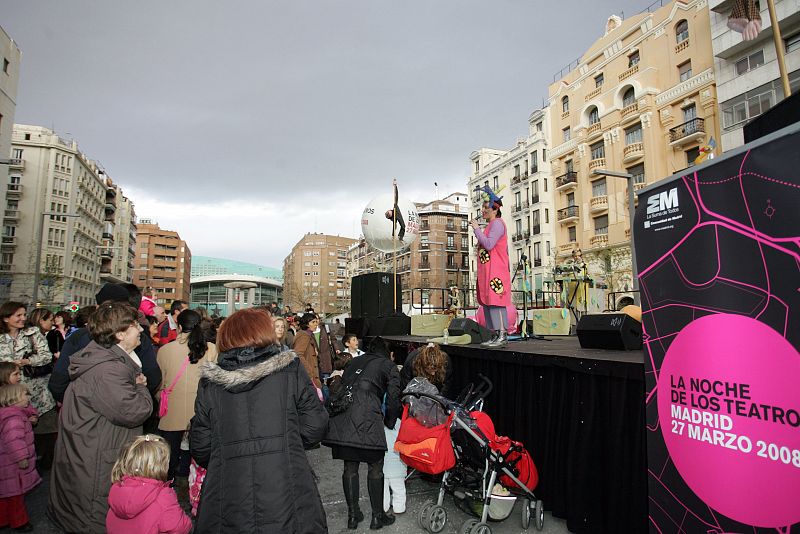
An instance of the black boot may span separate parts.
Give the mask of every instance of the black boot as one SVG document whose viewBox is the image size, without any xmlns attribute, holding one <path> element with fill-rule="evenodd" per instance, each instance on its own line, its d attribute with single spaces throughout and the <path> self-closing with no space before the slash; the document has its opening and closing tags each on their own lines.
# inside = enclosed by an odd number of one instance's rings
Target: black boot
<svg viewBox="0 0 800 534">
<path fill-rule="evenodd" d="M 394 523 L 395 517 L 385 514 L 383 510 L 383 501 L 384 481 L 382 476 L 379 478 L 368 478 L 367 482 L 371 508 L 372 512 L 372 517 L 370 525 L 370 529 L 375 530 Z"/>
<path fill-rule="evenodd" d="M 353 530 L 357 528 L 359 522 L 364 520 L 364 516 L 359 507 L 359 479 L 357 471 L 354 475 L 343 475 L 342 479 L 344 494 L 348 509 L 348 519 L 347 528 Z"/>
</svg>

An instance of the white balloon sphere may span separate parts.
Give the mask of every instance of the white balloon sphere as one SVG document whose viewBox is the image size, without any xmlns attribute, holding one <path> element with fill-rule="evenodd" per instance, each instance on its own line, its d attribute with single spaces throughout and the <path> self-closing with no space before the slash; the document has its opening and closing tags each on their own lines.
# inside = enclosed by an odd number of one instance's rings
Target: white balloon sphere
<svg viewBox="0 0 800 534">
<path fill-rule="evenodd" d="M 398 221 L 396 231 L 396 237 L 392 237 L 393 222 L 392 218 L 387 218 L 385 213 L 393 209 L 394 199 L 393 194 L 381 194 L 372 199 L 363 211 L 361 223 L 362 232 L 367 242 L 376 249 L 383 252 L 392 252 L 399 251 L 411 245 L 417 238 L 419 234 L 419 216 L 413 203 L 403 198 L 398 198 L 398 206 L 405 224 L 405 232 L 401 242 L 399 236 L 401 227 Z"/>
</svg>

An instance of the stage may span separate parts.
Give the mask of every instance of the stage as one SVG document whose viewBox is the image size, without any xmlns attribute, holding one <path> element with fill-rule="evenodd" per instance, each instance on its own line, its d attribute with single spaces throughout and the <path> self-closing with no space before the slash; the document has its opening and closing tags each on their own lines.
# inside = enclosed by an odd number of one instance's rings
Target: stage
<svg viewBox="0 0 800 534">
<path fill-rule="evenodd" d="M 493 419 L 497 432 L 525 443 L 539 469 L 540 481 L 535 493 L 555 516 L 565 518 L 571 532 L 590 533 L 646 532 L 648 514 L 643 351 L 609 351 L 581 348 L 575 336 L 510 342 L 505 349 L 485 349 L 477 345 L 442 345 L 453 362 L 455 391 L 459 391 L 481 372 L 493 381 L 494 389 L 487 399 L 485 410 Z M 425 338 L 414 336 L 383 336 L 404 353 L 401 347 L 410 343 L 425 344 Z"/>
</svg>

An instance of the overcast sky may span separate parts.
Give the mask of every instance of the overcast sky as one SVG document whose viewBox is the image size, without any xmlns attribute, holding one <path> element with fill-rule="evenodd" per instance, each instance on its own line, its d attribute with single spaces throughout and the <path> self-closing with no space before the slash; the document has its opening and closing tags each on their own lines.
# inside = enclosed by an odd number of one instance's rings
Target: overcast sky
<svg viewBox="0 0 800 534">
<path fill-rule="evenodd" d="M 162 227 L 180 232 L 194 254 L 236 259 L 280 268 L 291 247 L 309 230 L 358 237 L 362 210 L 376 194 L 390 192 L 392 177 L 398 178 L 401 195 L 413 201 L 432 201 L 436 181 L 441 195 L 466 188 L 470 152 L 481 147 L 508 149 L 527 132 L 527 116 L 541 106 L 554 73 L 579 56 L 602 34 L 606 18 L 613 13 L 631 16 L 647 7 L 650 1 L 616 0 L 543 2 L 539 0 L 403 0 L 171 1 L 0 0 L 0 23 L 23 52 L 15 122 L 53 127 L 59 135 L 76 139 L 82 152 L 102 165 L 135 203 L 138 216 L 154 218 Z"/>
</svg>

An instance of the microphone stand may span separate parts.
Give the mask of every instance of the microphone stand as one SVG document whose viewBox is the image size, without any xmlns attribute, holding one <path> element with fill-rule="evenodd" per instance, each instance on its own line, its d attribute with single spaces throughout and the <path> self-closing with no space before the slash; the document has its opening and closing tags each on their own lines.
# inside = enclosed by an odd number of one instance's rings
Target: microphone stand
<svg viewBox="0 0 800 534">
<path fill-rule="evenodd" d="M 529 340 L 532 336 L 528 334 L 527 327 L 527 313 L 528 309 L 527 304 L 527 274 L 525 270 L 525 262 L 527 261 L 527 257 L 523 254 L 517 264 L 512 280 L 512 286 L 521 268 L 522 269 L 523 275 L 523 318 L 520 336 L 520 340 Z"/>
</svg>

